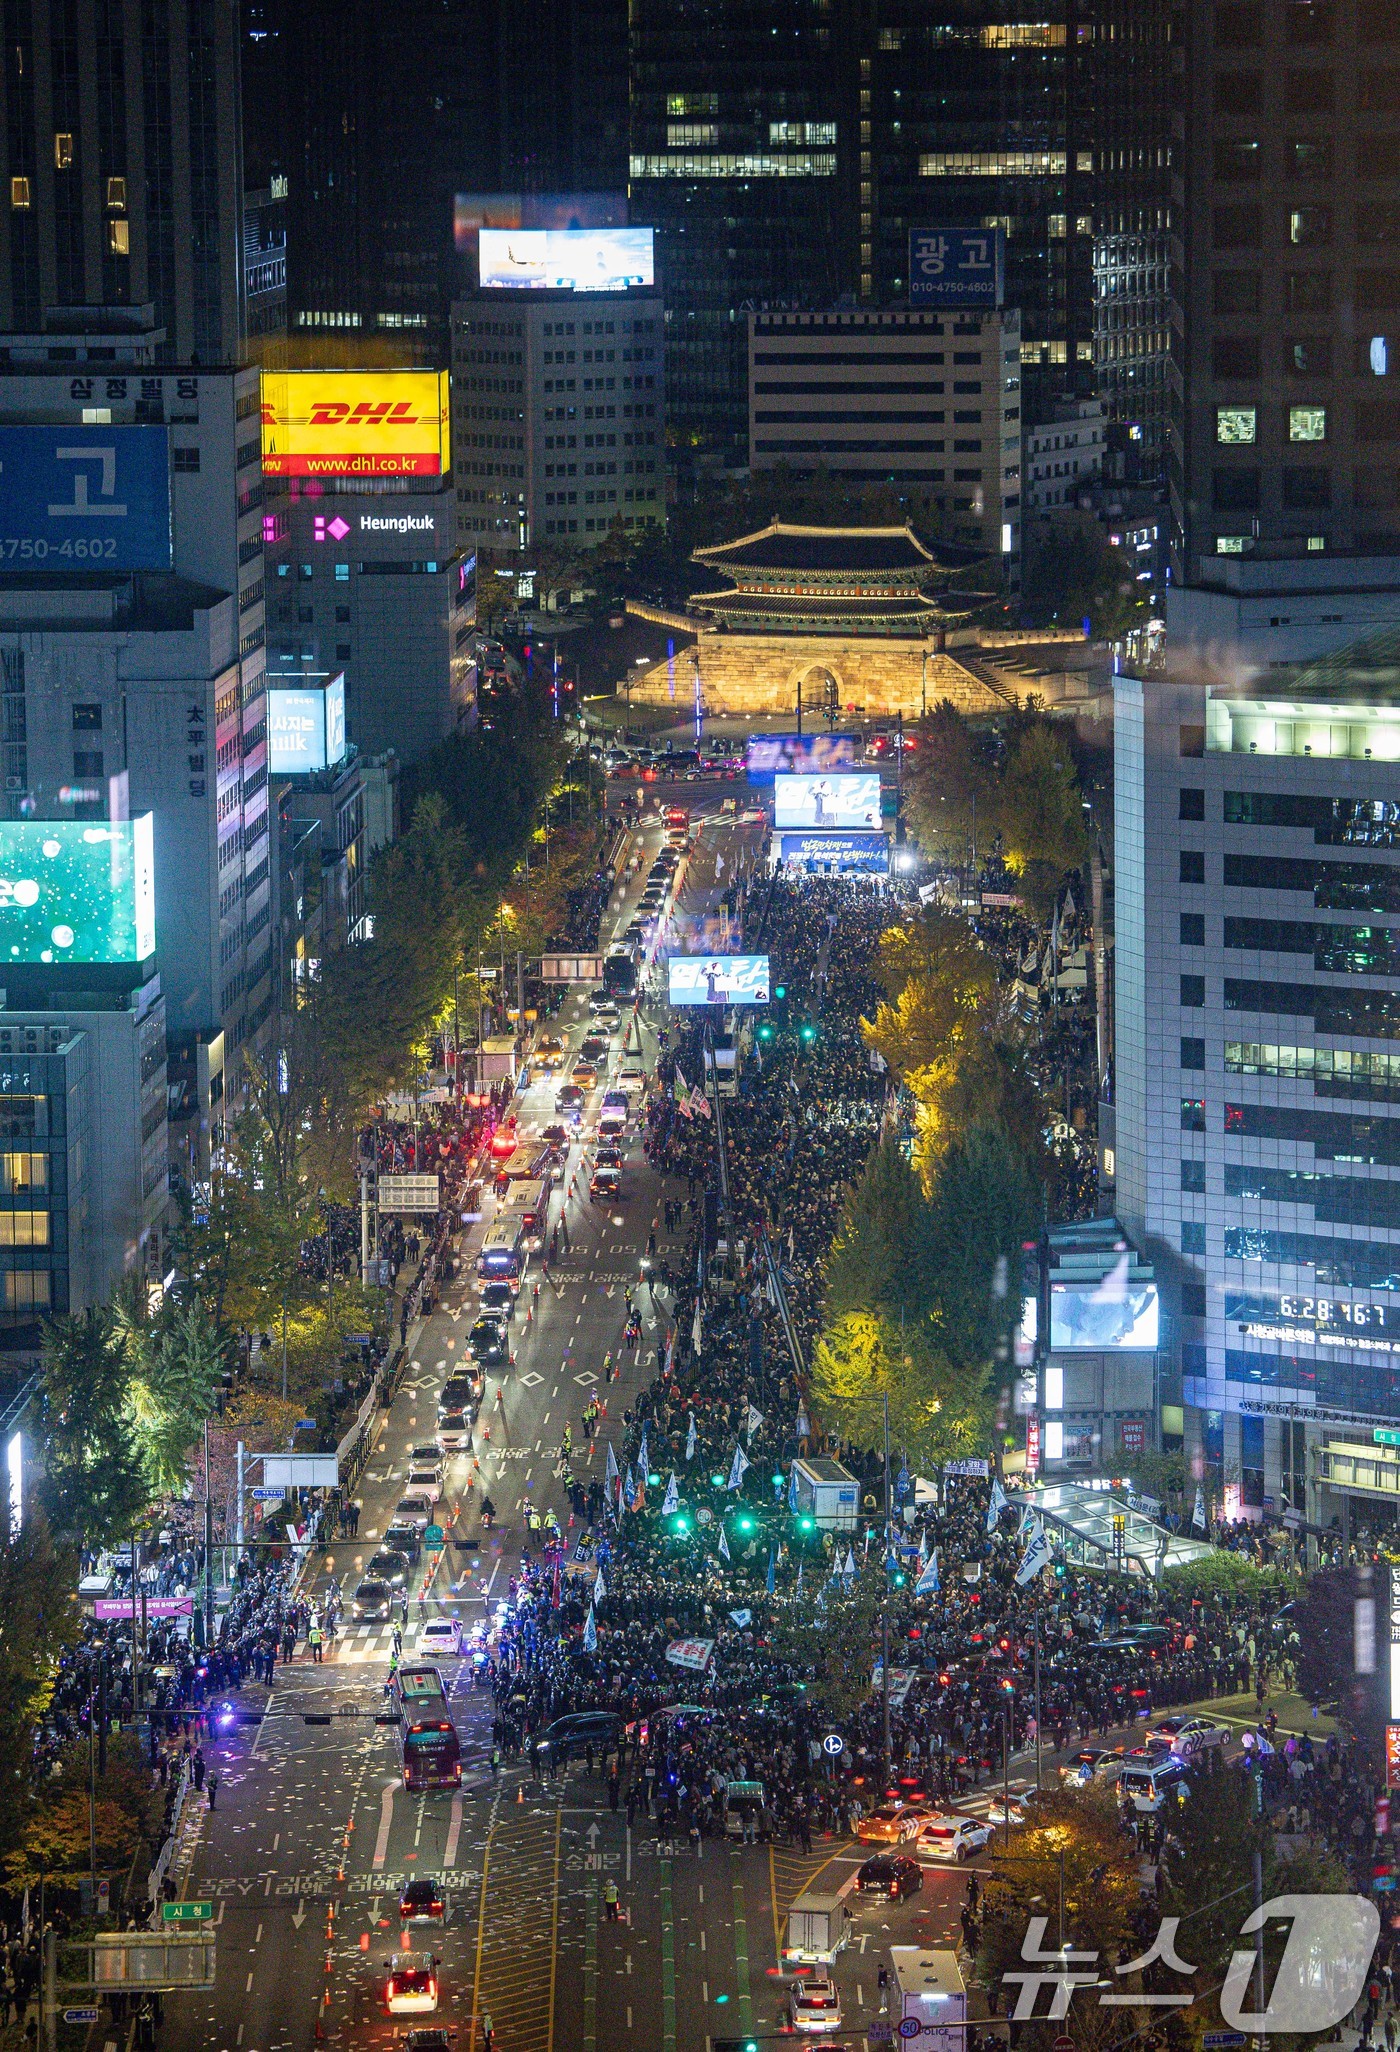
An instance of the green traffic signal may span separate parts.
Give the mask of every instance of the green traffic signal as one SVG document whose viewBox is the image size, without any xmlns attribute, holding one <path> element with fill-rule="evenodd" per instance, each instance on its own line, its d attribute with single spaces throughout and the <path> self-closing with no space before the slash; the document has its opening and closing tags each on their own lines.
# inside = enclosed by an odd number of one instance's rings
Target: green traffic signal
<svg viewBox="0 0 1400 2052">
<path fill-rule="evenodd" d="M 815 1519 L 810 1515 L 804 1515 L 798 1519 L 798 1529 L 803 1532 L 810 1532 L 815 1529 Z"/>
<path fill-rule="evenodd" d="M 678 1514 L 671 1520 L 671 1531 L 673 1536 L 683 1538 L 689 1535 L 690 1526 L 688 1518 L 683 1514 Z"/>
<path fill-rule="evenodd" d="M 785 1000 L 787 995 L 786 986 L 783 984 L 777 984 L 774 989 L 774 996 L 778 1001 Z"/>
<path fill-rule="evenodd" d="M 802 1026 L 800 1036 L 804 1043 L 810 1043 L 817 1037 L 817 1027 L 813 1024 L 807 1023 Z"/>
<path fill-rule="evenodd" d="M 744 1516 L 738 1520 L 737 1528 L 740 1533 L 747 1534 L 751 1533 L 755 1527 L 753 1521 L 750 1517 Z"/>
</svg>

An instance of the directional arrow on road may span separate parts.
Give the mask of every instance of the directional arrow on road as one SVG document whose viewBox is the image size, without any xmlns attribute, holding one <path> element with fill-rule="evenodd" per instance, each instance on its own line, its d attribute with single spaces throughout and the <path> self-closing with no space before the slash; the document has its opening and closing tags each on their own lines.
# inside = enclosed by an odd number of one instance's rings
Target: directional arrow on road
<svg viewBox="0 0 1400 2052">
<path fill-rule="evenodd" d="M 298 1898 L 297 1907 L 291 1918 L 294 1927 L 299 1929 L 304 1921 L 306 1913 L 302 1899 Z"/>
<path fill-rule="evenodd" d="M 585 1834 L 589 1847 L 590 1852 L 595 1851 L 599 1832 L 598 1824 L 595 1819 L 589 1826 Z"/>
</svg>

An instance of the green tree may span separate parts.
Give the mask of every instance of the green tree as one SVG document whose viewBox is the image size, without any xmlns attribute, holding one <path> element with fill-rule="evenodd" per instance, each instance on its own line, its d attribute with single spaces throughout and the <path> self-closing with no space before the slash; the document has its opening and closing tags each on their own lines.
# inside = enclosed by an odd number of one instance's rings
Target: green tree
<svg viewBox="0 0 1400 2052">
<path fill-rule="evenodd" d="M 904 1323 L 869 1311 L 848 1311 L 827 1327 L 814 1349 L 810 1385 L 812 1404 L 823 1425 L 848 1440 L 867 1447 L 882 1442 L 885 1403 L 888 1399 L 891 1439 L 918 1473 L 935 1474 L 948 1459 L 981 1451 L 992 1423 L 991 1381 L 982 1363 L 959 1368 L 937 1347 L 927 1319 Z"/>
<path fill-rule="evenodd" d="M 949 1145 L 938 1164 L 918 1257 L 926 1275 L 934 1307 L 934 1334 L 950 1360 L 965 1369 L 1010 1359 L 1010 1340 L 1021 1311 L 1021 1248 L 1038 1229 L 1040 1206 L 1024 1157 L 1000 1126 L 976 1125 Z"/>
<path fill-rule="evenodd" d="M 33 1733 L 51 1698 L 61 1656 L 80 1636 L 81 1620 L 75 1591 L 78 1569 L 76 1548 L 56 1542 L 41 1505 L 28 1506 L 19 1532 L 10 1532 L 7 1519 L 0 1531 L 0 1756 L 6 1764 L 0 1775 L 0 1847 L 13 1847 L 19 1840 L 28 1803 L 28 1765 L 33 1753 Z"/>
<path fill-rule="evenodd" d="M 804 1592 L 784 1597 L 774 1605 L 771 1638 L 775 1652 L 805 1678 L 810 1696 L 834 1722 L 849 1720 L 869 1697 L 884 1594 L 883 1573 L 878 1566 L 865 1565 L 849 1585 L 836 1577 L 821 1583 L 822 1566 L 808 1561 Z"/>
<path fill-rule="evenodd" d="M 138 1432 L 144 1466 L 154 1495 L 177 1492 L 185 1481 L 189 1457 L 205 1421 L 215 1412 L 228 1350 L 224 1335 L 197 1298 L 174 1306 L 162 1322 L 153 1345 L 145 1352 L 132 1384 L 132 1412 Z"/>
<path fill-rule="evenodd" d="M 903 769 L 904 811 L 909 828 L 924 852 L 951 862 L 966 863 L 974 849 L 987 850 L 998 828 L 996 788 L 984 733 L 975 729 L 950 701 L 943 701 L 913 730 L 913 745 Z"/>
<path fill-rule="evenodd" d="M 1144 586 L 1138 583 L 1133 567 L 1121 550 L 1110 543 L 1100 523 L 1085 512 L 1067 512 L 1054 518 L 1044 538 L 1031 550 L 1022 581 L 1023 612 L 1033 625 L 1079 626 L 1086 617 L 1094 637 L 1115 639 L 1146 618 L 1150 603 Z"/>
<path fill-rule="evenodd" d="M 837 1319 L 848 1311 L 865 1310 L 898 1317 L 901 1310 L 917 1317 L 926 1301 L 913 1255 L 925 1201 L 921 1185 L 896 1135 L 889 1132 L 874 1147 L 858 1180 L 848 1191 L 842 1219 L 827 1263 L 825 1308 L 828 1319 Z"/>
<path fill-rule="evenodd" d="M 109 1311 L 93 1309 L 51 1321 L 45 1329 L 42 1364 L 45 1387 L 44 1495 L 51 1525 L 62 1537 L 99 1547 L 114 1545 L 128 1538 L 150 1506 L 152 1493 L 131 1408 L 132 1374 L 123 1339 Z"/>
<path fill-rule="evenodd" d="M 1035 721 L 1012 742 L 998 788 L 997 818 L 1007 861 L 1031 910 L 1039 917 L 1047 917 L 1066 874 L 1087 862 L 1090 846 L 1077 771 L 1063 737 L 1046 721 Z"/>
</svg>

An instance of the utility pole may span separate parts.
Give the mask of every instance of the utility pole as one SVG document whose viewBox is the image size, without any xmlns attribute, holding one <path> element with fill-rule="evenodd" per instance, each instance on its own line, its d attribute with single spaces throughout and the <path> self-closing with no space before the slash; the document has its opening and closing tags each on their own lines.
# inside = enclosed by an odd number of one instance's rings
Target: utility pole
<svg viewBox="0 0 1400 2052">
<path fill-rule="evenodd" d="M 133 1707 L 135 1715 L 139 1717 L 141 1709 L 141 1687 L 138 1620 L 139 1614 L 139 1536 L 133 1531 L 131 1544 L 132 1566 L 132 1631 Z"/>
<path fill-rule="evenodd" d="M 206 1650 L 212 1646 L 214 1613 L 212 1556 L 212 1504 L 210 1484 L 209 1424 L 207 1418 L 204 1423 L 204 1468 L 205 1490 L 204 1515 L 204 1617 Z"/>
<path fill-rule="evenodd" d="M 883 1567 L 884 1583 L 882 1606 L 882 1758 L 884 1782 L 888 1786 L 891 1769 L 890 1697 L 890 1628 L 889 1611 L 890 1561 L 892 1549 L 892 1516 L 888 1392 L 883 1395 L 883 1447 L 885 1542 Z"/>
<path fill-rule="evenodd" d="M 1036 1782 L 1038 1792 L 1042 1785 L 1042 1751 L 1040 1673 L 1040 1601 L 1037 1595 L 1034 1617 L 1034 1710 L 1036 1725 Z"/>
</svg>

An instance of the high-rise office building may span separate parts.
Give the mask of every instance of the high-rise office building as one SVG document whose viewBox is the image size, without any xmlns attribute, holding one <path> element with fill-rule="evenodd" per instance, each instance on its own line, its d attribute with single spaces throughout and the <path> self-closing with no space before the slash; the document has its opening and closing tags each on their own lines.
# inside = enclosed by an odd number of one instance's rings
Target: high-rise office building
<svg viewBox="0 0 1400 2052">
<path fill-rule="evenodd" d="M 1093 167 L 1093 382 L 1109 423 L 1108 457 L 1121 482 L 1159 484 L 1165 473 L 1168 414 L 1168 367 L 1170 352 L 1169 233 L 1171 214 L 1171 129 L 1173 104 L 1172 0 L 1097 0 L 1089 19 L 1079 24 L 1093 33 L 1089 57 Z"/>
<path fill-rule="evenodd" d="M 678 443 L 734 465 L 746 461 L 749 308 L 829 306 L 856 289 L 852 119 L 856 112 L 843 12 L 788 0 L 681 0 L 635 0 L 631 10 L 630 218 L 656 226 L 658 270 L 667 304 L 666 369 L 668 402 Z"/>
<path fill-rule="evenodd" d="M 7 14 L 0 86 L 0 130 L 6 138 L 6 185 L 0 189 L 0 331 L 37 331 L 51 308 L 153 303 L 165 361 L 213 365 L 237 362 L 243 323 L 240 253 L 243 198 L 237 13 L 222 0 L 170 0 L 158 10 L 127 0 L 94 0 L 92 5 L 21 6 Z"/>
<path fill-rule="evenodd" d="M 780 465 L 799 474 L 822 468 L 849 485 L 891 483 L 906 495 L 915 519 L 935 520 L 943 534 L 1003 559 L 1013 576 L 1019 559 L 1022 512 L 1021 350 L 1017 311 L 968 310 L 960 311 L 844 309 L 814 313 L 751 313 L 749 460 L 754 474 Z"/>
<path fill-rule="evenodd" d="M 617 522 L 628 533 L 665 526 L 666 417 L 661 294 L 644 286 L 616 291 L 502 289 L 485 289 L 459 301 L 453 308 L 452 403 L 458 533 L 464 546 L 503 549 L 569 536 L 577 547 L 596 546 Z"/>
<path fill-rule="evenodd" d="M 1215 582 L 1217 556 L 1284 557 L 1394 550 L 1400 533 L 1400 471 L 1394 459 L 1400 412 L 1391 381 L 1400 375 L 1400 282 L 1392 257 L 1400 206 L 1400 12 L 1383 0 L 1191 0 L 1180 11 L 1172 216 L 1174 386 L 1170 476 L 1174 585 L 1189 587 Z"/>
<path fill-rule="evenodd" d="M 1400 910 L 1400 875 L 1394 860 L 1400 810 L 1400 717 L 1391 639 L 1251 681 L 1179 682 L 1171 672 L 1115 681 L 1116 1049 L 1112 1097 L 1100 1137 L 1113 1156 L 1117 1213 L 1162 1275 L 1181 1360 L 1188 1454 L 1201 1461 L 1217 1495 L 1246 1515 L 1291 1508 L 1315 1525 L 1331 1522 L 1339 1462 L 1377 1458 L 1371 1425 L 1393 1421 L 1400 1406 L 1400 1168 L 1400 958 L 1388 920 Z"/>
<path fill-rule="evenodd" d="M 288 332 L 292 345 L 318 340 L 354 345 L 333 360 L 432 364 L 446 360 L 451 297 L 471 280 L 453 242 L 455 195 L 624 190 L 626 175 L 627 22 L 623 0 L 496 0 L 249 0 L 243 11 L 245 127 L 249 186 L 285 194 Z"/>
</svg>

